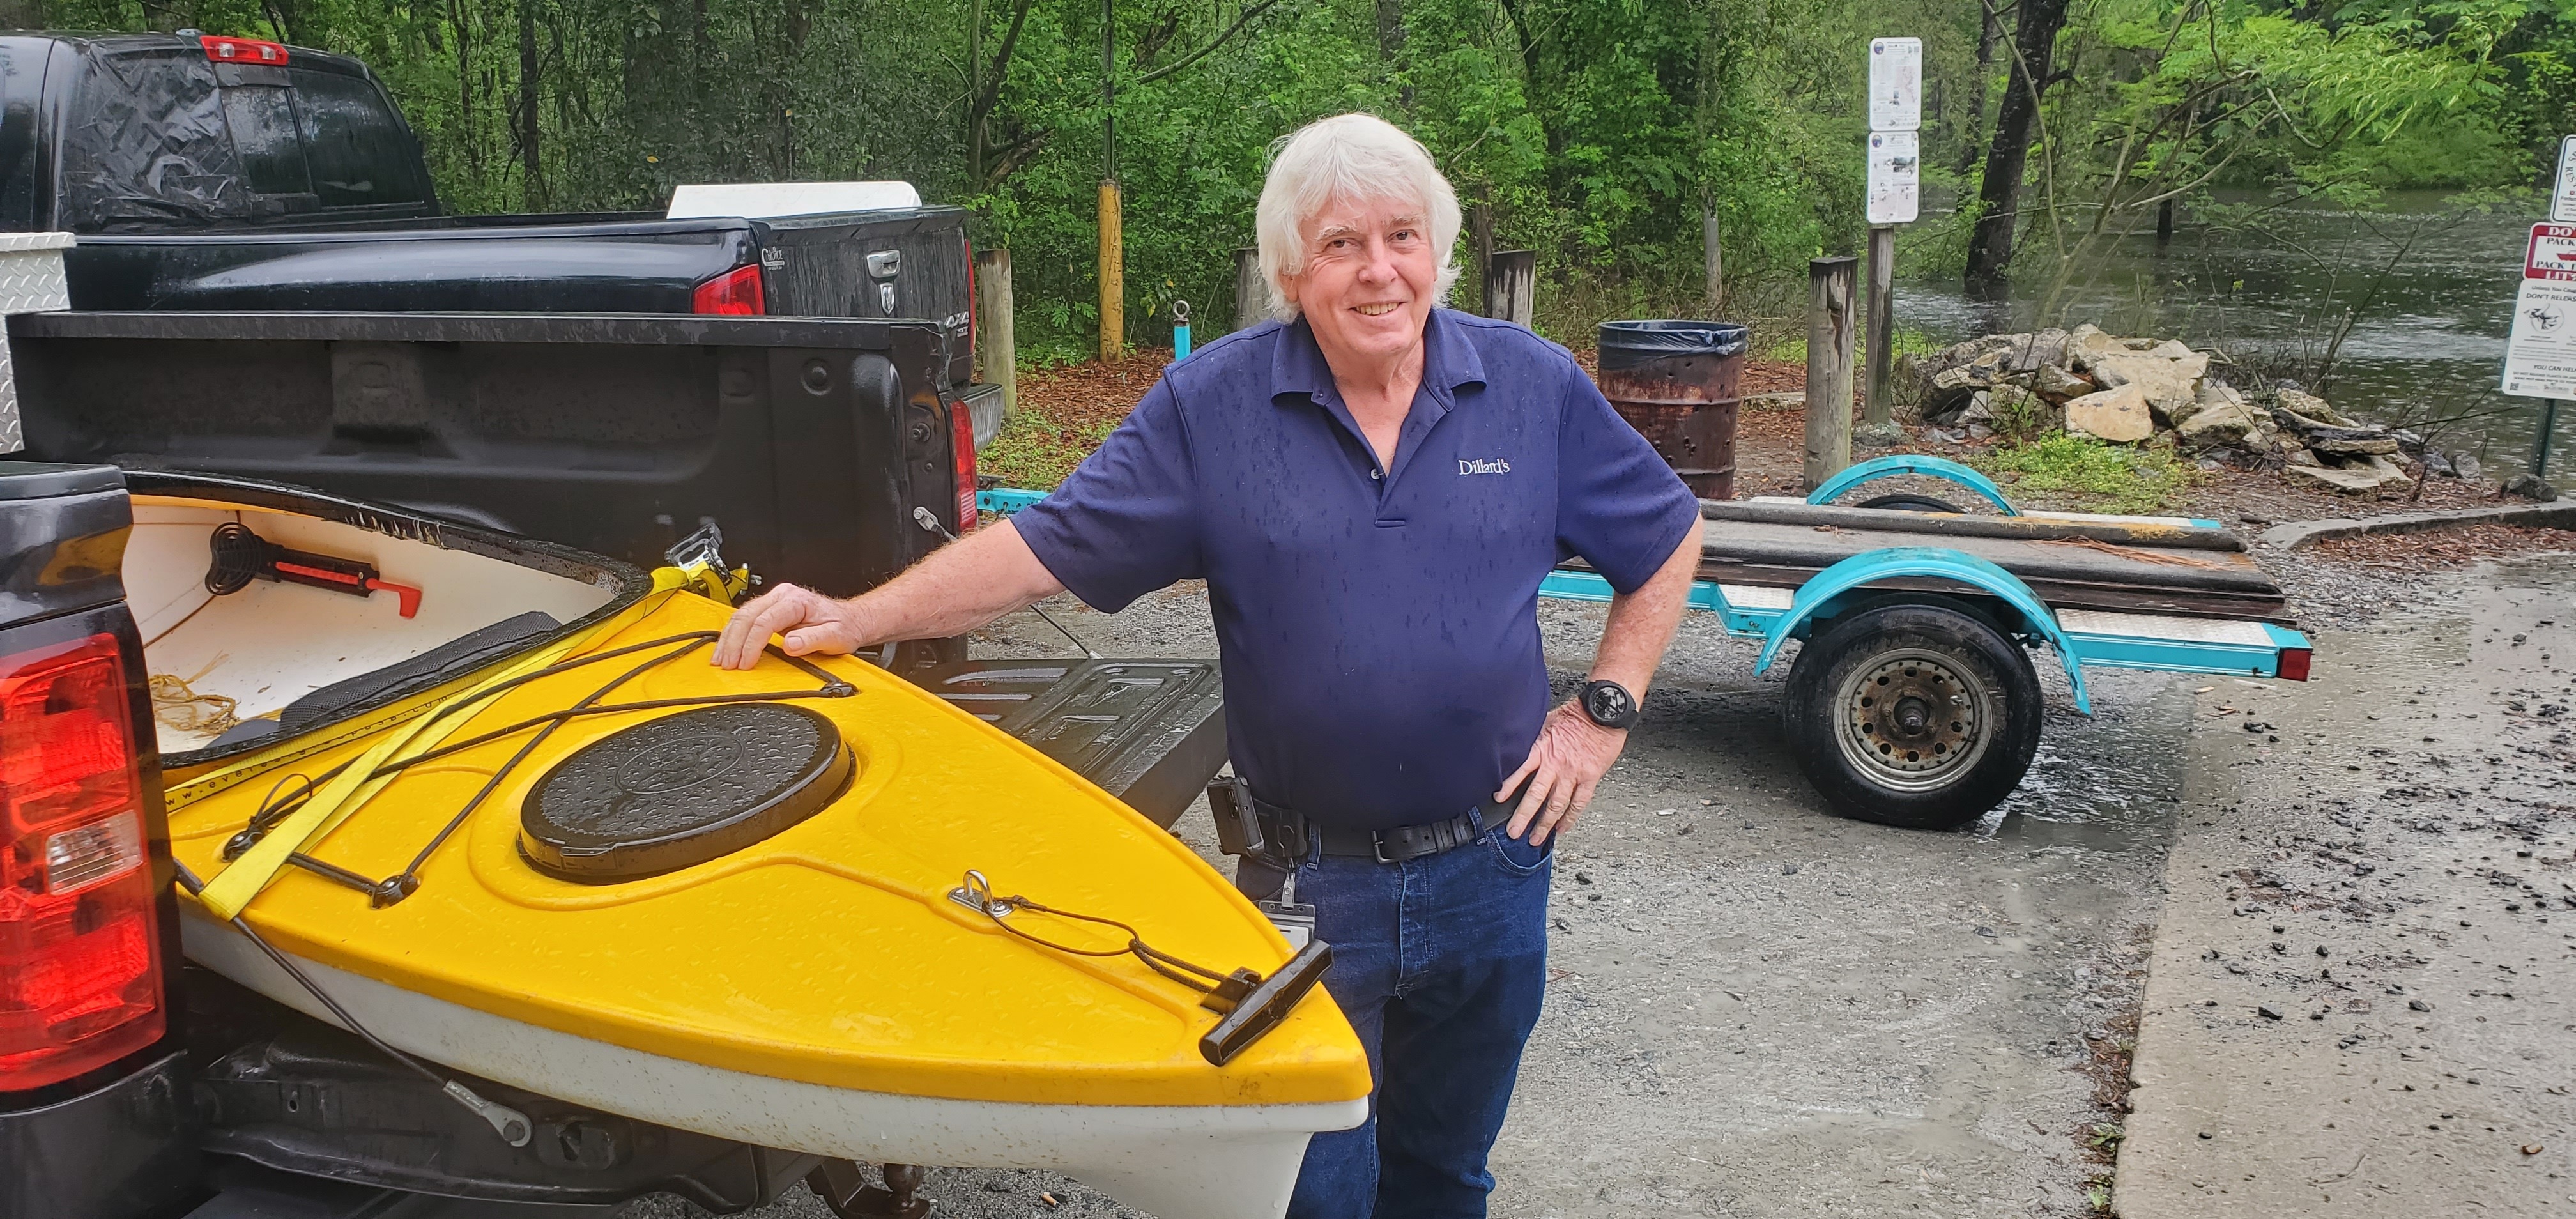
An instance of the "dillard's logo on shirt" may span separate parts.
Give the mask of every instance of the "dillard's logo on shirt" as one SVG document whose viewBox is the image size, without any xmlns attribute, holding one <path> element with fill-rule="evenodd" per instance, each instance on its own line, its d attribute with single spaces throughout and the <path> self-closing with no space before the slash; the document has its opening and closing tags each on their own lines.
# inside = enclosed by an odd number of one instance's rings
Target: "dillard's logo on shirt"
<svg viewBox="0 0 2576 1219">
<path fill-rule="evenodd" d="M 1493 458 L 1489 459 L 1461 459 L 1457 460 L 1458 472 L 1461 476 L 1499 474 L 1508 474 L 1511 470 L 1511 466 L 1507 459 Z"/>
</svg>

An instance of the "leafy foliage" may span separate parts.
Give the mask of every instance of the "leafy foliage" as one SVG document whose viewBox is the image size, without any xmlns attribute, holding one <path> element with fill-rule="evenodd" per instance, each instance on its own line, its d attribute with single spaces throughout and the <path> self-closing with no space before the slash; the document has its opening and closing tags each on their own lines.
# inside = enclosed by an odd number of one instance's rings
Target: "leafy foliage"
<svg viewBox="0 0 2576 1219">
<path fill-rule="evenodd" d="M 1033 350 L 1079 351 L 1096 328 L 1096 196 L 1106 174 L 1124 185 L 1127 332 L 1155 342 L 1176 298 L 1193 301 L 1205 337 L 1231 322 L 1233 250 L 1246 245 L 1269 142 L 1308 120 L 1353 109 L 1385 115 L 1423 139 L 1467 201 L 1489 207 L 1496 246 L 1539 251 L 1541 329 L 1579 343 L 1600 317 L 1709 312 L 1701 249 L 1704 213 L 1722 232 L 1730 316 L 1795 315 L 1808 257 L 1852 252 L 1860 237 L 1866 43 L 1872 35 L 1910 33 L 1926 41 L 1925 160 L 1931 187 L 1968 196 L 2005 74 L 2010 6 L 1902 0 L 1121 0 L 1108 29 L 1114 102 L 1103 99 L 1103 4 L 1078 0 L 43 0 L 47 24 L 72 29 L 203 28 L 347 51 L 376 67 L 421 135 L 451 211 L 657 210 L 680 182 L 905 177 L 932 199 L 971 206 L 978 244 L 1013 248 L 1022 341 Z M 2576 121 L 2576 35 L 2557 8 L 2523 0 L 2094 0 L 2060 36 L 2065 79 L 2050 93 L 2024 219 L 2054 265 L 2079 274 L 2087 244 L 2163 198 L 2234 184 L 2363 201 L 2382 186 L 2500 184 L 2528 176 L 2534 154 Z M 1969 216 L 1909 237 L 1910 268 L 1953 265 Z"/>
</svg>

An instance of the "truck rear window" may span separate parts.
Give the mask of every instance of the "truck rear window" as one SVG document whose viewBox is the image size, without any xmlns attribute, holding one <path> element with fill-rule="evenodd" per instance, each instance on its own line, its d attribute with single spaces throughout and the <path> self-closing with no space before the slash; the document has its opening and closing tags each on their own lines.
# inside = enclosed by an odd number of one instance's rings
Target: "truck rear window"
<svg viewBox="0 0 2576 1219">
<path fill-rule="evenodd" d="M 313 189 L 324 208 L 369 207 L 424 203 L 428 198 L 428 185 L 422 181 L 417 157 L 402 136 L 404 126 L 378 87 L 366 78 L 293 67 L 290 71 L 297 95 L 305 157 Z"/>
<path fill-rule="evenodd" d="M 201 54 L 151 51 L 84 56 L 71 98 L 60 158 L 62 213 L 57 222 L 76 232 L 112 232 L 251 219 L 257 206 L 230 136 L 213 69 Z"/>
<path fill-rule="evenodd" d="M 61 225 L 77 232 L 159 231 L 317 218 L 317 213 L 356 208 L 421 207 L 433 198 L 417 152 L 398 115 L 372 79 L 322 68 L 226 66 L 221 73 L 193 48 L 181 50 L 104 51 L 85 58 L 62 150 Z"/>
</svg>

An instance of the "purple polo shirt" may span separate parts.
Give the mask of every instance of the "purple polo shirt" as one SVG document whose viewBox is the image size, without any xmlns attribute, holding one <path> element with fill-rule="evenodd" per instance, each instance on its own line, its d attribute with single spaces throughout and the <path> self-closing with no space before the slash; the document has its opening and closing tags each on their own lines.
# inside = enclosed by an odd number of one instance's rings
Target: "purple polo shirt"
<svg viewBox="0 0 2576 1219">
<path fill-rule="evenodd" d="M 1088 605 L 1110 613 L 1176 580 L 1205 578 L 1219 639 L 1232 763 L 1260 797 L 1328 824 L 1375 829 L 1451 818 L 1484 800 L 1525 757 L 1551 702 L 1535 610 L 1539 584 L 1558 561 L 1580 555 L 1619 591 L 1633 591 L 1660 569 L 1697 517 L 1697 502 L 1653 448 L 1615 412 L 1565 350 L 1513 325 L 1437 308 L 1427 323 L 1425 369 L 1389 469 L 1381 469 L 1341 398 L 1308 325 L 1265 323 L 1214 341 L 1168 369 L 1121 426 L 1052 496 L 1016 516 L 1016 527 L 1051 573 Z"/>
</svg>

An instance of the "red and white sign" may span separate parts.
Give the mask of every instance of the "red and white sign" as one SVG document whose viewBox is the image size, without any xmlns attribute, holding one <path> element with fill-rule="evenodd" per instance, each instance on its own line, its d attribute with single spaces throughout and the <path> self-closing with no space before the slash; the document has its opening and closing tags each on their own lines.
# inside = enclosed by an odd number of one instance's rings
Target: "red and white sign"
<svg viewBox="0 0 2576 1219">
<path fill-rule="evenodd" d="M 2576 283 L 2576 224 L 2540 223 L 2532 226 L 2526 258 L 2525 278 Z"/>
</svg>

